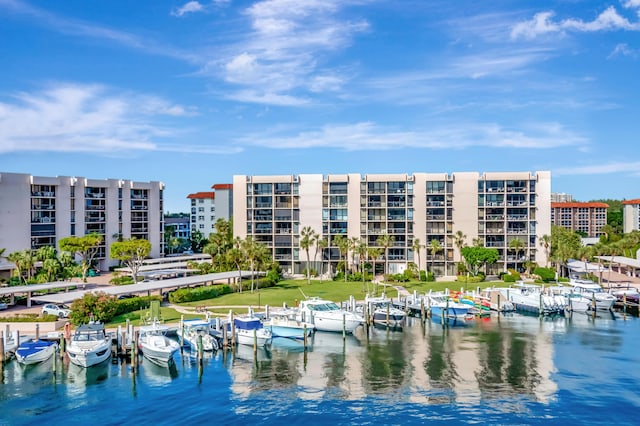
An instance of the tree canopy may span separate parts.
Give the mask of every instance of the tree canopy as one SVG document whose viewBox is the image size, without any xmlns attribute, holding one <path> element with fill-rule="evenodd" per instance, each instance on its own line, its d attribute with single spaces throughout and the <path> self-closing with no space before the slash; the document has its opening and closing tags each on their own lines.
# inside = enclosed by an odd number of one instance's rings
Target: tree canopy
<svg viewBox="0 0 640 426">
<path fill-rule="evenodd" d="M 110 250 L 110 257 L 119 261 L 130 269 L 130 274 L 135 284 L 137 281 L 137 275 L 144 260 L 149 254 L 151 250 L 151 243 L 144 239 L 131 239 L 112 243 Z"/>
<path fill-rule="evenodd" d="M 82 280 L 86 283 L 87 272 L 92 265 L 94 259 L 103 240 L 101 236 L 95 233 L 92 233 L 87 235 L 79 237 L 77 236 L 72 236 L 60 239 L 59 244 L 60 249 L 63 251 L 69 252 L 80 257 L 81 261 Z"/>
</svg>

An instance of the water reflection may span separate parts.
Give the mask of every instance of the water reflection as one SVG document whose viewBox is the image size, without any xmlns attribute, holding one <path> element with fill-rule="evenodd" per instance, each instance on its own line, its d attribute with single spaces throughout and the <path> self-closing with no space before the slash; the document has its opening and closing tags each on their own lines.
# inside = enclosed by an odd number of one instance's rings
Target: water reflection
<svg viewBox="0 0 640 426">
<path fill-rule="evenodd" d="M 558 389 L 551 376 L 555 373 L 552 332 L 564 332 L 566 319 L 562 318 L 557 322 L 519 316 L 514 316 L 469 324 L 464 327 L 447 327 L 431 322 L 423 323 L 418 319 L 408 318 L 409 323 L 401 331 L 382 328 L 358 329 L 354 335 L 344 337 L 339 333 L 315 333 L 306 351 L 299 341 L 276 342 L 270 351 L 255 355 L 251 346 L 242 352 L 243 368 L 234 363 L 229 370 L 233 381 L 232 389 L 238 395 L 247 396 L 271 389 L 291 389 L 301 399 L 323 399 L 328 392 L 334 398 L 350 400 L 370 396 L 401 398 L 408 401 L 434 404 L 472 402 L 518 395 L 531 400 L 548 403 Z"/>
</svg>

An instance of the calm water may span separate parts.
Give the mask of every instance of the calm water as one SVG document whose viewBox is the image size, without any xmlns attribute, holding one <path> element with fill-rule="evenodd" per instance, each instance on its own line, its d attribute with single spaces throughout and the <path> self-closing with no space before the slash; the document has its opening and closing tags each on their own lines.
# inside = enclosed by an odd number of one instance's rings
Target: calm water
<svg viewBox="0 0 640 426">
<path fill-rule="evenodd" d="M 375 328 L 367 333 L 362 329 L 344 341 L 340 334 L 316 333 L 312 349 L 305 353 L 299 343 L 277 340 L 270 352 L 259 351 L 255 360 L 252 348 L 241 346 L 236 354 L 217 352 L 200 362 L 186 352 L 179 356 L 174 369 L 160 368 L 143 359 L 135 375 L 130 364 L 105 364 L 85 370 L 59 361 L 54 375 L 53 362 L 25 368 L 13 361 L 6 366 L 0 387 L 0 425 L 179 424 L 266 424 L 311 425 L 370 424 L 374 425 L 438 423 L 455 424 L 640 424 L 640 321 L 607 314 L 594 319 L 580 314 L 571 318 L 543 319 L 512 314 L 462 327 L 447 327 L 413 318 L 401 332 Z"/>
</svg>

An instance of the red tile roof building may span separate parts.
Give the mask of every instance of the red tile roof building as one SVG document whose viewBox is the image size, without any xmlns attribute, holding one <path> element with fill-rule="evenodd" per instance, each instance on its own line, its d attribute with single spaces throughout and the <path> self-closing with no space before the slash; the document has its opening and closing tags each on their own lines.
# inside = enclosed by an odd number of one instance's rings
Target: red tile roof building
<svg viewBox="0 0 640 426">
<path fill-rule="evenodd" d="M 607 210 L 609 206 L 605 203 L 595 202 L 561 202 L 555 203 L 551 202 L 551 224 L 564 227 L 564 228 L 584 233 L 586 237 L 598 237 L 602 234 L 601 229 L 607 222 Z"/>
<path fill-rule="evenodd" d="M 640 230 L 640 199 L 634 199 L 630 200 L 626 200 L 622 201 L 623 207 L 623 233 L 629 233 L 634 230 Z"/>
<path fill-rule="evenodd" d="M 232 206 L 233 184 L 216 184 L 211 187 L 216 191 L 203 191 L 190 194 L 186 197 L 190 199 L 191 207 L 190 211 L 191 215 L 191 232 L 198 231 L 202 233 L 206 239 L 213 232 L 215 232 L 215 223 L 219 218 L 230 219 L 232 212 Z"/>
</svg>

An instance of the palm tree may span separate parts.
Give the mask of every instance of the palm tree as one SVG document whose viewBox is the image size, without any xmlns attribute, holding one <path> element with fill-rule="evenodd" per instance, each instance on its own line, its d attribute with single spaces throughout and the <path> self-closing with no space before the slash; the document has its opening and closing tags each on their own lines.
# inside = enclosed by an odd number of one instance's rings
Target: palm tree
<svg viewBox="0 0 640 426">
<path fill-rule="evenodd" d="M 431 271 L 434 275 L 435 278 L 434 263 L 436 254 L 442 250 L 443 248 L 439 241 L 437 239 L 433 239 L 430 243 L 429 248 L 432 258 L 432 264 Z"/>
<path fill-rule="evenodd" d="M 320 267 L 320 281 L 322 284 L 322 280 L 324 269 L 324 250 L 328 247 L 328 243 L 327 239 L 322 238 L 318 235 L 314 240 L 316 248 L 316 255 L 319 251 L 320 253 L 321 258 Z M 315 261 L 315 255 L 314 257 L 314 263 Z"/>
<path fill-rule="evenodd" d="M 544 234 L 540 239 L 540 245 L 543 247 L 546 261 L 545 262 L 545 268 L 548 268 L 549 262 L 551 244 L 551 240 L 552 240 L 550 235 Z"/>
<path fill-rule="evenodd" d="M 50 282 L 54 280 L 61 269 L 61 263 L 55 258 L 48 258 L 43 261 L 43 269 L 46 273 L 47 281 Z"/>
<path fill-rule="evenodd" d="M 241 242 L 241 250 L 245 256 L 246 259 L 249 263 L 251 274 L 251 292 L 254 293 L 254 276 L 255 266 L 258 261 L 258 255 L 257 244 L 254 239 L 250 235 L 246 239 Z"/>
<path fill-rule="evenodd" d="M 301 248 L 305 251 L 307 260 L 306 275 L 307 275 L 308 285 L 310 285 L 310 260 L 309 249 L 313 244 L 313 242 L 317 235 L 315 231 L 309 226 L 304 226 L 301 232 L 301 238 L 299 244 Z"/>
<path fill-rule="evenodd" d="M 483 245 L 483 239 L 480 237 L 476 237 L 472 239 L 472 242 L 473 246 L 478 247 L 482 247 Z"/>
<path fill-rule="evenodd" d="M 245 260 L 245 256 L 241 249 L 242 241 L 238 236 L 233 242 L 232 248 L 227 251 L 225 255 L 229 263 L 235 266 L 238 272 L 238 278 L 239 292 L 242 293 L 242 285 L 241 268 Z"/>
<path fill-rule="evenodd" d="M 458 230 L 453 236 L 453 240 L 454 244 L 457 248 L 459 253 L 460 253 L 460 258 L 459 263 L 460 261 L 461 263 L 462 259 L 461 249 L 466 245 L 466 241 L 467 235 L 465 234 L 460 230 Z"/>
<path fill-rule="evenodd" d="M 514 251 L 515 255 L 515 269 L 518 270 L 517 265 L 518 267 L 518 255 L 520 251 L 524 246 L 524 242 L 518 238 L 512 239 L 509 243 L 508 247 Z"/>
<path fill-rule="evenodd" d="M 361 239 L 355 248 L 355 253 L 358 255 L 360 263 L 362 278 L 362 288 L 365 293 L 365 274 L 366 276 L 365 267 L 365 263 L 367 259 L 368 255 L 368 246 L 366 245 L 366 241 L 362 240 Z"/>
<path fill-rule="evenodd" d="M 383 253 L 382 248 L 378 247 L 368 247 L 368 258 L 372 260 L 373 261 L 372 270 L 372 275 L 375 276 L 376 266 L 376 261 L 382 254 Z"/>
<path fill-rule="evenodd" d="M 350 243 L 349 240 L 341 235 L 337 235 L 333 240 L 334 245 L 337 246 L 340 252 L 340 259 L 344 254 L 344 283 L 347 279 L 347 274 L 348 252 Z"/>
<path fill-rule="evenodd" d="M 421 265 L 420 252 L 423 247 L 424 249 L 424 245 L 422 245 L 420 239 L 418 238 L 414 238 L 412 246 L 412 250 L 417 254 L 418 262 L 418 269 L 420 272 Z"/>
<path fill-rule="evenodd" d="M 376 241 L 377 245 L 383 248 L 384 252 L 385 263 L 384 274 L 388 274 L 388 249 L 395 241 L 395 237 L 390 235 L 386 233 L 384 233 L 378 237 Z"/>
</svg>

